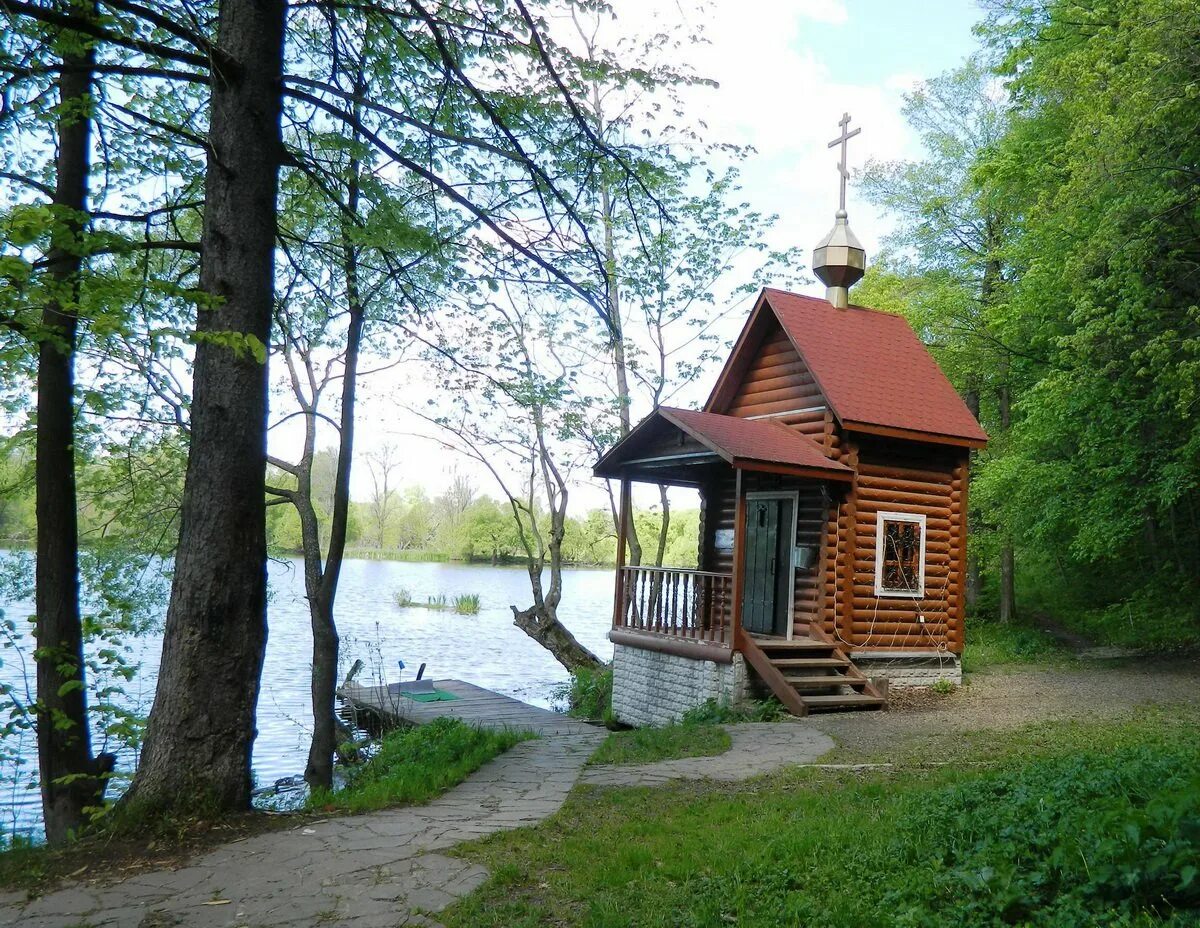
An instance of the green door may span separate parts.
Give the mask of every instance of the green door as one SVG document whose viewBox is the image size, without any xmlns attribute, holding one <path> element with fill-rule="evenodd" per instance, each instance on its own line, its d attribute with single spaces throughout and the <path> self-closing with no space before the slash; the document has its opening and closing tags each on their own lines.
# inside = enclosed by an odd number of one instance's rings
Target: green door
<svg viewBox="0 0 1200 928">
<path fill-rule="evenodd" d="M 749 499 L 746 509 L 747 516 L 744 563 L 745 575 L 742 620 L 743 627 L 751 633 L 767 635 L 785 635 L 790 594 L 791 558 L 792 499 Z"/>
</svg>

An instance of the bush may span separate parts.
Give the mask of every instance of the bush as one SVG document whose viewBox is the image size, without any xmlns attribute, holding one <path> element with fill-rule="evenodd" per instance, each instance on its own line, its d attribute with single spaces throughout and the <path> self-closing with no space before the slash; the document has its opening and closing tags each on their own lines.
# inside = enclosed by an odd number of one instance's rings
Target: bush
<svg viewBox="0 0 1200 928">
<path fill-rule="evenodd" d="M 565 704 L 567 714 L 574 717 L 595 720 L 609 720 L 612 716 L 611 704 L 612 698 L 612 665 L 606 665 L 598 669 L 590 669 L 582 668 L 572 671 L 570 681 L 557 687 L 554 693 L 554 700 L 561 705 Z"/>
</svg>

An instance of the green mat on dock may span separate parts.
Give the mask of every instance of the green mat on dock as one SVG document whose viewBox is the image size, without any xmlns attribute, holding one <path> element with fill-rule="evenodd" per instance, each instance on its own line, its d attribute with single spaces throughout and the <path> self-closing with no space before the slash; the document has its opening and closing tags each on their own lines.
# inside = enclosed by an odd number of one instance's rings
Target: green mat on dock
<svg viewBox="0 0 1200 928">
<path fill-rule="evenodd" d="M 446 691 L 436 691 L 432 692 L 405 692 L 401 694 L 414 701 L 423 702 L 450 701 L 460 699 L 456 694 Z"/>
</svg>

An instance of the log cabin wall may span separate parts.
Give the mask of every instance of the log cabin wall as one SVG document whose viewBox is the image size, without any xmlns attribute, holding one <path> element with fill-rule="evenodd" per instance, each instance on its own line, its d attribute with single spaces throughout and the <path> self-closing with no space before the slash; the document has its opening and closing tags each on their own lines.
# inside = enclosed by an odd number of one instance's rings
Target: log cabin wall
<svg viewBox="0 0 1200 928">
<path fill-rule="evenodd" d="M 770 418 L 820 440 L 824 437 L 826 418 L 826 401 L 809 369 L 781 328 L 777 324 L 765 336 L 727 408 L 721 411 L 728 415 L 750 418 Z"/>
<path fill-rule="evenodd" d="M 853 556 L 841 565 L 849 580 L 842 579 L 842 617 L 846 617 L 845 604 L 850 604 L 849 621 L 839 621 L 839 632 L 857 647 L 874 650 L 947 648 L 961 654 L 963 638 L 963 568 L 965 564 L 966 510 L 965 487 L 967 451 L 951 447 L 858 437 L 856 443 L 857 469 L 853 505 L 844 508 L 842 536 L 849 541 L 846 525 L 853 525 Z M 924 596 L 920 599 L 875 596 L 875 567 L 877 551 L 877 516 L 880 511 L 925 515 L 926 519 Z"/>
</svg>

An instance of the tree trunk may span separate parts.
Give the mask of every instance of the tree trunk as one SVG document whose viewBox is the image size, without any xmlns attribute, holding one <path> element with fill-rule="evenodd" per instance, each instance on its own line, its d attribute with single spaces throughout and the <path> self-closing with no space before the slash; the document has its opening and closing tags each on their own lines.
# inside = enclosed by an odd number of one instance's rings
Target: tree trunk
<svg viewBox="0 0 1200 928">
<path fill-rule="evenodd" d="M 83 112 L 93 79 L 94 51 L 90 44 L 86 51 L 63 57 L 64 69 L 59 79 L 58 144 L 56 187 L 53 200 L 58 224 L 46 261 L 59 297 L 45 305 L 42 320 L 43 332 L 38 347 L 36 456 L 35 471 L 37 538 L 36 546 L 37 730 L 39 768 L 46 837 L 50 844 L 63 843 L 85 823 L 84 807 L 95 804 L 102 789 L 92 757 L 86 695 L 78 567 L 77 501 L 74 456 L 74 367 L 78 327 L 76 311 L 82 256 L 82 234 L 87 206 L 91 118 Z M 94 13 L 89 3 L 75 11 L 89 17 Z"/>
<path fill-rule="evenodd" d="M 320 591 L 310 611 L 313 636 L 313 666 L 311 687 L 314 727 L 305 773 L 306 782 L 313 787 L 331 788 L 334 757 L 339 731 L 335 702 L 337 685 L 336 674 L 340 642 L 333 611 L 347 536 L 358 365 L 365 314 L 359 286 L 358 252 L 343 228 L 343 266 L 346 279 L 348 312 L 347 336 L 343 370 L 337 469 L 335 479 L 329 548 L 321 578 Z M 351 159 L 347 210 L 357 216 L 359 200 L 358 160 Z M 361 79 L 356 92 L 362 93 Z"/>
<path fill-rule="evenodd" d="M 973 612 L 977 606 L 982 586 L 982 576 L 979 556 L 968 542 L 967 551 L 967 565 L 966 584 L 964 598 L 968 611 Z M 972 388 L 965 392 L 964 401 L 977 421 L 980 413 L 980 395 L 978 389 Z M 968 537 L 979 529 L 980 521 L 977 508 L 969 503 L 968 512 Z"/>
<path fill-rule="evenodd" d="M 620 306 L 619 283 L 616 270 L 617 260 L 613 230 L 614 219 L 612 197 L 607 183 L 602 180 L 600 185 L 601 213 L 605 268 L 606 308 L 609 319 L 609 333 L 617 390 L 620 435 L 623 439 L 631 430 L 631 411 L 632 395 L 630 389 Z M 642 551 L 634 518 L 627 519 L 627 533 L 628 563 L 632 566 L 641 565 Z M 598 81 L 592 83 L 592 98 L 597 136 L 603 135 L 604 127 Z M 614 520 L 614 528 L 619 530 L 619 523 Z"/>
<path fill-rule="evenodd" d="M 1017 615 L 1015 589 L 1015 558 L 1012 538 L 1007 528 L 1002 528 L 1000 563 L 999 619 L 1002 623 L 1014 620 Z M 1011 397 L 1008 385 L 1002 385 L 998 390 L 999 411 L 1002 430 L 1007 433 L 1011 424 Z"/>
<path fill-rule="evenodd" d="M 268 380 L 265 358 L 273 307 L 278 170 L 281 153 L 281 76 L 285 15 L 284 0 L 221 0 L 216 43 L 229 65 L 213 69 L 200 288 L 215 299 L 198 313 L 190 449 L 181 512 L 181 526 L 157 688 L 141 762 L 127 801 L 144 808 L 245 809 L 252 799 L 251 755 L 266 633 L 265 475 Z"/>
<path fill-rule="evenodd" d="M 594 654 L 580 643 L 564 625 L 558 620 L 555 609 L 544 605 L 540 607 L 535 605 L 523 610 L 511 606 L 514 616 L 514 624 L 549 651 L 568 671 L 573 672 L 580 669 L 599 669 L 604 663 Z"/>
<path fill-rule="evenodd" d="M 661 512 L 661 521 L 655 557 L 654 566 L 663 566 L 667 545 L 671 514 L 667 486 L 659 484 Z"/>
</svg>

